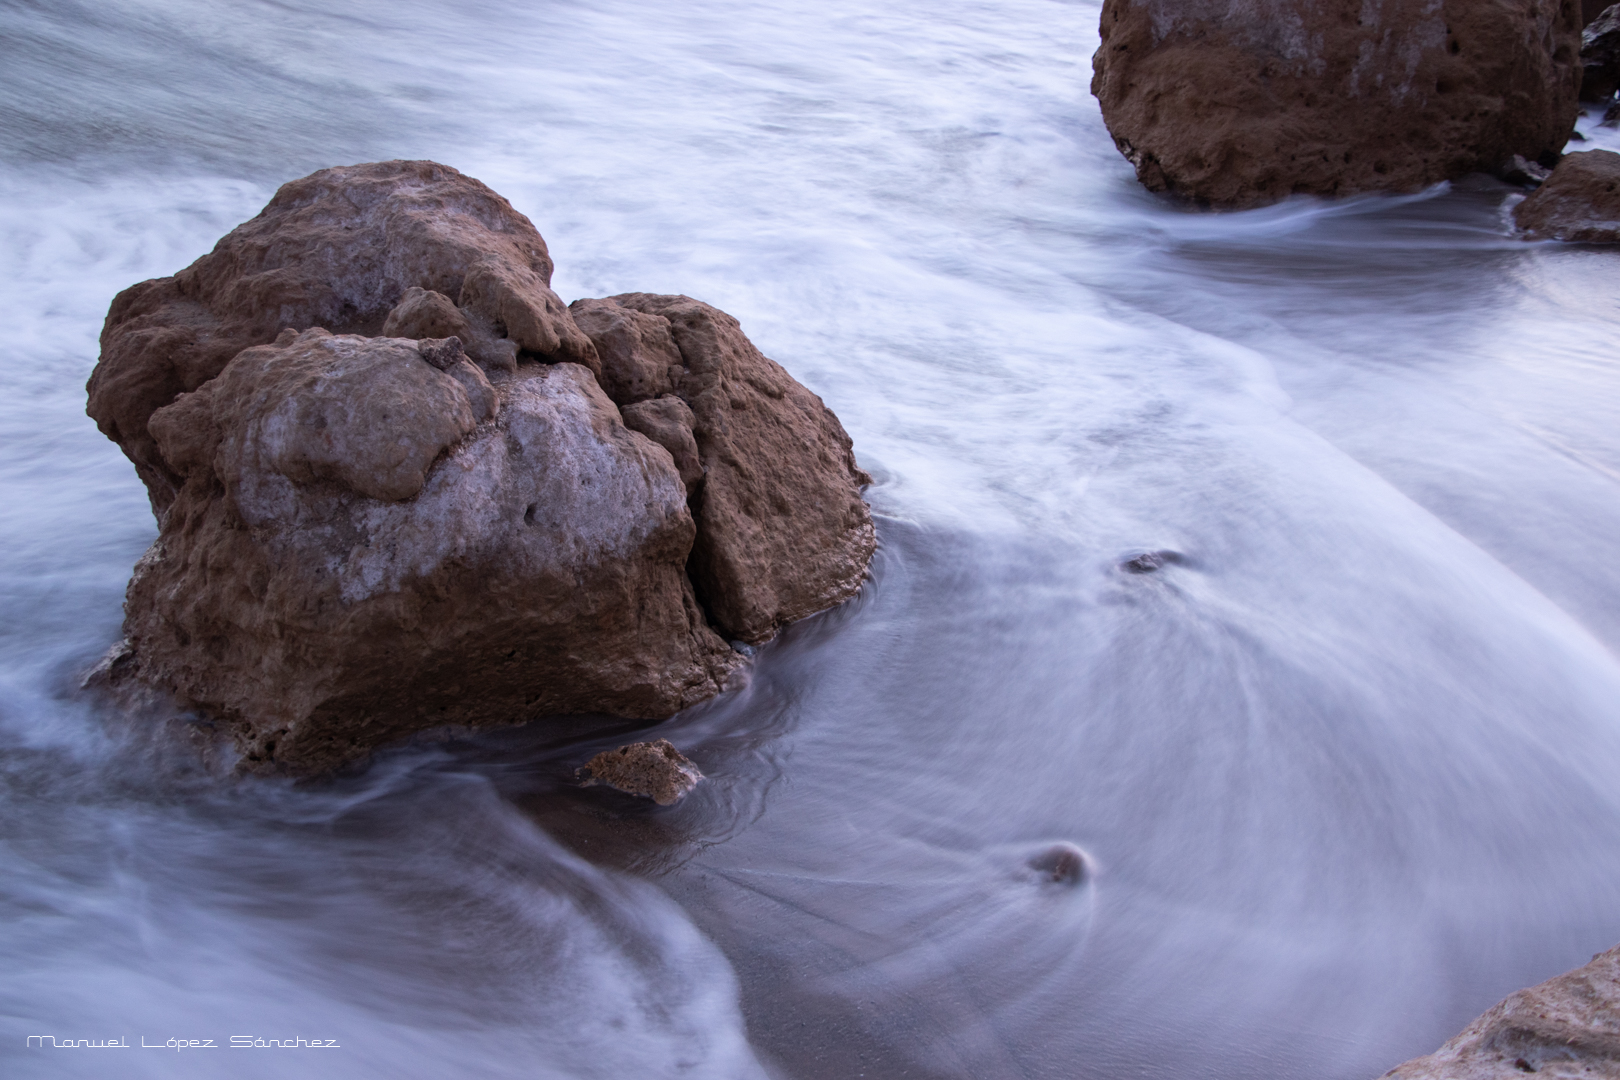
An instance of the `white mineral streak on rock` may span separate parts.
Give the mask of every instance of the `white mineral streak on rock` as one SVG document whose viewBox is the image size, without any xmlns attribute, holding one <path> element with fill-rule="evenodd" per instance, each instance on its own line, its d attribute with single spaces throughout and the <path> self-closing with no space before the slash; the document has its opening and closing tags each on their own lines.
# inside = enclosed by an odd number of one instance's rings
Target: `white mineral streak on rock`
<svg viewBox="0 0 1620 1080">
<path fill-rule="evenodd" d="M 617 441 L 603 437 L 595 425 L 606 402 L 587 371 L 574 365 L 560 365 L 507 380 L 501 418 L 496 428 L 455 447 L 431 473 L 420 495 L 407 503 L 369 502 L 356 518 L 363 537 L 337 568 L 344 600 L 354 602 L 376 593 L 397 590 L 411 577 L 427 576 L 449 559 L 489 553 L 498 545 L 517 573 L 539 573 L 564 564 L 598 565 L 603 559 L 628 557 L 660 523 L 684 512 L 685 491 L 668 469 L 624 468 L 626 451 L 653 457 L 653 445 L 626 429 Z"/>
</svg>

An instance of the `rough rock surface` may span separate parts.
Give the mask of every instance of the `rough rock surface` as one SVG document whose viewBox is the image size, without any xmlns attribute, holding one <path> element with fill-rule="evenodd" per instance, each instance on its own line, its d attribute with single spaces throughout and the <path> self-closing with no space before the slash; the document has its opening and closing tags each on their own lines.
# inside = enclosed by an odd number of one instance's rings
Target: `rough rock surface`
<svg viewBox="0 0 1620 1080">
<path fill-rule="evenodd" d="M 1594 150 L 1565 155 L 1545 182 L 1514 209 L 1515 222 L 1528 238 L 1601 243 L 1620 242 L 1620 155 L 1609 151 Z"/>
<path fill-rule="evenodd" d="M 543 240 L 530 221 L 484 184 L 434 162 L 394 161 L 323 170 L 283 186 L 260 214 L 223 237 L 211 252 L 177 274 L 132 285 L 114 300 L 102 334 L 102 356 L 89 384 L 89 413 L 134 462 L 158 512 L 169 506 L 182 476 L 160 453 L 146 425 L 153 412 L 218 375 L 235 355 L 247 347 L 270 343 L 285 329 L 323 328 L 338 333 L 380 334 L 392 316 L 396 336 L 461 337 L 473 357 L 492 367 L 509 366 L 520 352 L 549 361 L 567 360 L 597 368 L 594 350 L 549 286 L 553 266 Z M 430 315 L 414 291 L 432 291 L 441 302 Z"/>
<path fill-rule="evenodd" d="M 431 162 L 391 162 L 326 171 L 283 187 L 269 207 L 182 274 L 132 287 L 112 304 L 88 410 L 134 461 L 151 495 L 161 534 L 137 566 L 126 597 L 125 646 L 93 681 L 120 696 L 148 688 L 228 723 L 249 768 L 315 773 L 363 756 L 373 747 L 426 728 L 504 724 L 569 712 L 656 720 L 715 695 L 744 662 L 719 633 L 758 642 L 786 622 L 839 603 L 859 589 L 874 543 L 848 436 L 820 401 L 749 345 L 730 316 L 681 296 L 585 302 L 586 321 L 613 361 L 604 371 L 592 340 L 545 284 L 551 268 L 538 232 L 487 187 Z"/>
<path fill-rule="evenodd" d="M 1582 17 L 1583 25 L 1589 25 L 1593 22 L 1606 10 L 1611 6 L 1610 0 L 1582 0 Z"/>
<path fill-rule="evenodd" d="M 605 357 L 600 378 L 603 388 L 613 400 L 623 405 L 673 393 L 685 364 L 668 319 L 619 304 L 615 299 L 581 299 L 573 302 L 568 308 L 576 323 L 591 339 L 599 357 Z"/>
<path fill-rule="evenodd" d="M 871 479 L 856 466 L 849 437 L 823 402 L 755 348 L 732 316 L 689 297 L 635 293 L 574 302 L 570 309 L 601 355 L 604 387 L 624 409 L 627 422 L 669 448 L 686 476 L 692 474 L 673 444 L 684 446 L 687 424 L 703 471 L 691 497 L 698 530 L 689 570 L 699 597 L 716 623 L 732 637 L 752 644 L 768 639 L 784 624 L 840 603 L 857 592 L 876 543 L 872 521 L 858 490 Z"/>
<path fill-rule="evenodd" d="M 1104 0 L 1092 87 L 1114 140 L 1146 187 L 1212 206 L 1241 207 L 1271 202 L 1295 193 L 1337 196 L 1369 191 L 1411 191 L 1474 171 L 1494 172 L 1516 154 L 1550 166 L 1570 136 L 1579 106 L 1581 14 L 1574 0 L 1145 0 Z"/>
<path fill-rule="evenodd" d="M 1516 1080 L 1528 1074 L 1588 1080 L 1620 1080 L 1620 951 L 1619 947 L 1594 957 L 1588 965 L 1511 995 L 1487 1012 L 1433 1054 L 1407 1062 L 1384 1075 L 1399 1080 Z"/>
<path fill-rule="evenodd" d="M 1620 87 L 1620 4 L 1606 9 L 1583 30 L 1581 55 L 1583 70 L 1581 100 L 1597 103 L 1608 102 Z"/>
<path fill-rule="evenodd" d="M 679 398 L 672 394 L 625 404 L 621 409 L 626 426 L 646 436 L 669 452 L 689 495 L 694 494 L 705 476 L 694 434 L 695 418 L 690 408 Z"/>
<path fill-rule="evenodd" d="M 329 768 L 377 744 L 424 727 L 597 711 L 650 720 L 716 694 L 739 660 L 707 625 L 683 569 L 695 533 L 681 481 L 665 453 L 628 429 L 585 367 L 532 365 L 494 378 L 501 405 L 481 414 L 461 374 L 475 387 L 491 385 L 472 363 L 439 372 L 407 340 L 338 335 L 314 328 L 281 343 L 246 349 L 214 380 L 154 413 L 150 426 L 163 458 L 185 477 L 159 538 L 138 566 L 129 590 L 126 631 L 142 674 L 210 713 L 236 721 L 249 762 L 307 772 Z"/>
<path fill-rule="evenodd" d="M 692 790 L 704 777 L 695 764 L 679 752 L 668 740 L 660 739 L 651 742 L 640 742 L 597 754 L 576 773 L 582 776 L 581 787 L 605 785 L 629 794 L 651 798 L 659 805 L 673 805 Z"/>
</svg>

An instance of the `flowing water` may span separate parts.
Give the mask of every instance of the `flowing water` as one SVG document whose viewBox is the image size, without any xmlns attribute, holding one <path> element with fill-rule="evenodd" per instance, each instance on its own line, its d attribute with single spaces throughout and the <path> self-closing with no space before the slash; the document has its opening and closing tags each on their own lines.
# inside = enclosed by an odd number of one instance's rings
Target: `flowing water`
<svg viewBox="0 0 1620 1080">
<path fill-rule="evenodd" d="M 1620 939 L 1620 399 L 1614 252 L 1515 241 L 1504 226 L 1510 189 L 1483 178 L 1405 198 L 1305 201 L 1239 214 L 1191 213 L 1149 197 L 1113 148 L 1087 87 L 1097 2 L 854 3 L 254 0 L 6 0 L 0 7 L 0 372 L 0 1062 L 7 1077 L 1369 1078 L 1437 1044 L 1508 991 L 1571 967 Z M 487 181 L 534 220 L 550 243 L 563 299 L 633 290 L 684 292 L 717 304 L 840 415 L 869 471 L 882 546 L 860 599 L 796 627 L 761 652 L 749 687 L 660 725 L 711 777 L 679 808 L 654 812 L 567 783 L 572 768 L 630 731 L 540 726 L 386 752 L 365 772 L 313 786 L 221 776 L 177 733 L 113 716 L 75 692 L 79 676 L 118 635 L 123 582 L 155 528 L 132 468 L 81 412 L 102 315 L 117 289 L 185 266 L 287 181 L 319 166 L 429 156 Z M 231 1037 L 336 1040 L 337 1048 L 230 1047 Z M 29 1049 L 29 1035 L 127 1043 L 127 1048 Z"/>
</svg>

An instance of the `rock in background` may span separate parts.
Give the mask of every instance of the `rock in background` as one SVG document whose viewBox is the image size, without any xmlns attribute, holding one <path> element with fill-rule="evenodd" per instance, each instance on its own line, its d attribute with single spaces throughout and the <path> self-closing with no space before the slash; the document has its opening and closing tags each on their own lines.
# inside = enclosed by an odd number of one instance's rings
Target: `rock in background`
<svg viewBox="0 0 1620 1080">
<path fill-rule="evenodd" d="M 1406 1063 L 1384 1075 L 1399 1080 L 1516 1080 L 1528 1074 L 1591 1080 L 1620 1080 L 1620 949 L 1597 955 L 1585 966 L 1513 994 L 1474 1021 L 1435 1053 Z"/>
<path fill-rule="evenodd" d="M 1495 172 L 1516 155 L 1551 167 L 1574 128 L 1581 80 L 1581 7 L 1570 0 L 1131 0 L 1104 0 L 1092 87 L 1116 143 L 1146 187 L 1214 207 L 1262 205 L 1297 193 L 1338 196 L 1370 191 L 1412 191 L 1474 171 Z"/>
<path fill-rule="evenodd" d="M 1607 8 L 1583 30 L 1581 55 L 1583 72 L 1581 100 L 1594 103 L 1605 103 L 1613 99 L 1620 86 L 1620 4 Z"/>
<path fill-rule="evenodd" d="M 130 659 L 118 670 L 230 724 L 249 767 L 315 773 L 365 755 L 372 747 L 433 726 L 505 724 L 569 712 L 656 720 L 717 694 L 743 661 L 722 636 L 762 642 L 787 622 L 841 602 L 857 592 L 876 542 L 848 437 L 826 406 L 750 345 L 729 315 L 684 297 L 644 297 L 576 304 L 615 318 L 585 317 L 588 335 L 549 289 L 550 262 L 534 226 L 482 184 L 432 162 L 390 162 L 327 170 L 283 187 L 266 210 L 181 274 L 132 287 L 112 304 L 88 410 L 136 463 L 160 522 L 160 537 L 135 568 L 125 607 Z"/>
</svg>

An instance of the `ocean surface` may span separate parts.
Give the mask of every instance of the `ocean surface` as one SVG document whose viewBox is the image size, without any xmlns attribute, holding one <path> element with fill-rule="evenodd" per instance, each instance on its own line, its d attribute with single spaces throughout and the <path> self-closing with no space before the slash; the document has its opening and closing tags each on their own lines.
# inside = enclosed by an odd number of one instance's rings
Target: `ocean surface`
<svg viewBox="0 0 1620 1080">
<path fill-rule="evenodd" d="M 1515 190 L 1481 177 L 1422 193 L 1214 214 L 1176 208 L 1140 190 L 1087 92 L 1099 3 L 1032 0 L 858 3 L 253 0 L 0 1 L 0 933 L 0 1072 L 11 1078 L 582 1078 L 1367 1080 L 1438 1044 L 1509 991 L 1576 966 L 1620 940 L 1620 253 L 1515 240 L 1504 217 Z M 123 584 L 156 528 L 131 466 L 82 413 L 103 315 L 118 289 L 184 267 L 289 180 L 322 167 L 395 157 L 433 158 L 486 181 L 535 221 L 551 247 L 564 300 L 634 290 L 685 293 L 716 304 L 839 414 L 869 472 L 882 545 L 861 597 L 764 647 L 749 686 L 647 731 L 676 741 L 711 778 L 683 805 L 657 812 L 570 786 L 570 770 L 632 729 L 532 727 L 387 751 L 359 774 L 311 785 L 225 776 L 176 728 L 122 718 L 77 691 L 80 677 L 119 635 Z M 1620 143 L 1587 116 L 1583 148 Z M 119 1044 L 43 1049 L 31 1035 Z M 1121 564 L 1165 551 L 1149 574 Z"/>
</svg>

